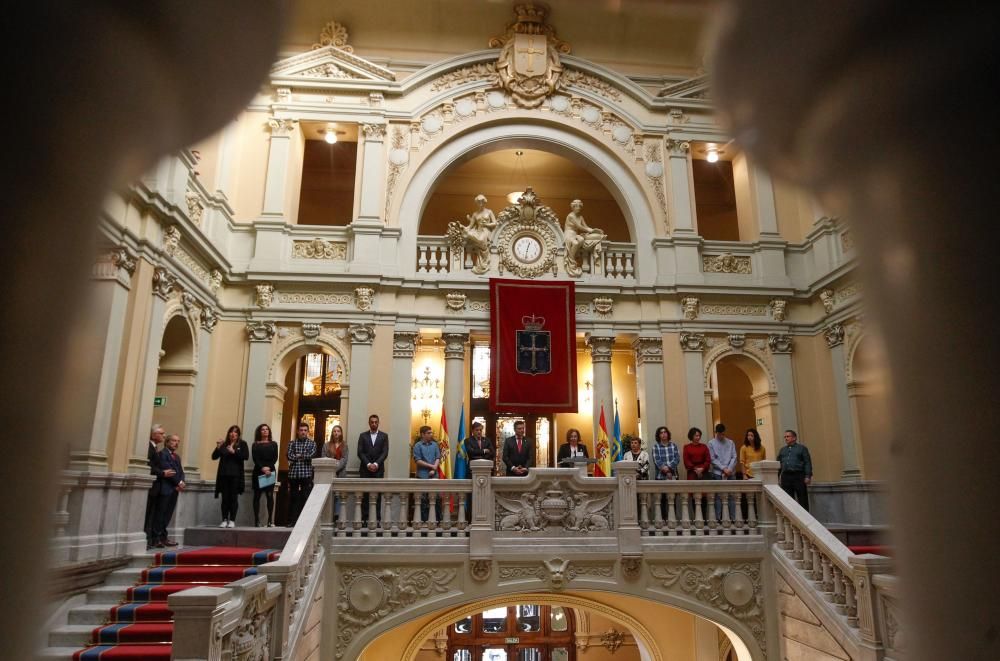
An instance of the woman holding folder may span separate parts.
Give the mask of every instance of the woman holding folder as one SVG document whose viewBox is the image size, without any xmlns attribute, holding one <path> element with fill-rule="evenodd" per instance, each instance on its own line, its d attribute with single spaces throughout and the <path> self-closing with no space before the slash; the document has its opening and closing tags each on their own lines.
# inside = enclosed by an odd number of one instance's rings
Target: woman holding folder
<svg viewBox="0 0 1000 661">
<path fill-rule="evenodd" d="M 266 424 L 261 424 L 256 428 L 252 452 L 252 457 L 254 465 L 252 482 L 254 494 L 253 503 L 255 527 L 260 527 L 259 517 L 260 497 L 263 493 L 266 497 L 268 514 L 267 527 L 273 527 L 273 514 L 274 500 L 273 495 L 277 474 L 276 465 L 278 458 L 278 447 L 272 436 L 270 427 Z"/>
</svg>

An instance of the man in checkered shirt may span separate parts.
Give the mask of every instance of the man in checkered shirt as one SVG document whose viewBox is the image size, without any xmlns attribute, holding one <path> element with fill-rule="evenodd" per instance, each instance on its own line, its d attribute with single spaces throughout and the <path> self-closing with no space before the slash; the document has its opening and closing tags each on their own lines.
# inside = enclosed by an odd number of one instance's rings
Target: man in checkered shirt
<svg viewBox="0 0 1000 661">
<path fill-rule="evenodd" d="M 290 443 L 286 453 L 289 464 L 288 477 L 291 492 L 289 510 L 288 526 L 294 526 L 300 513 L 306 502 L 313 485 L 314 469 L 311 462 L 316 453 L 316 443 L 308 436 L 309 428 L 306 423 L 300 422 L 297 429 L 297 438 Z"/>
</svg>

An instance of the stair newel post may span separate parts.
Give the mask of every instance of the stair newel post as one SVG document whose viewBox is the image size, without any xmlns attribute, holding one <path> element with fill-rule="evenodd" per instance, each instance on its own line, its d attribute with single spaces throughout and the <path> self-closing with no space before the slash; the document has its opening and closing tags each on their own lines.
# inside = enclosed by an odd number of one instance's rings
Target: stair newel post
<svg viewBox="0 0 1000 661">
<path fill-rule="evenodd" d="M 485 459 L 478 459 L 470 462 L 470 470 L 472 478 L 472 522 L 470 528 L 470 559 L 489 559 L 492 555 L 492 544 L 495 510 L 491 473 L 493 468 L 493 462 Z"/>
<path fill-rule="evenodd" d="M 762 496 L 757 503 L 756 514 L 757 526 L 762 529 L 761 533 L 766 535 L 768 530 L 776 529 L 776 511 L 766 493 L 767 487 L 772 486 L 776 487 L 779 485 L 778 474 L 780 467 L 780 463 L 776 461 L 752 462 L 751 467 L 755 476 L 759 477 L 762 488 Z"/>
<path fill-rule="evenodd" d="M 639 525 L 637 509 L 638 500 L 636 480 L 638 463 L 629 461 L 618 461 L 613 464 L 614 474 L 618 481 L 617 499 L 619 552 L 624 555 L 641 555 L 641 531 Z"/>
<path fill-rule="evenodd" d="M 875 586 L 872 579 L 877 574 L 891 572 L 892 561 L 886 557 L 870 554 L 850 556 L 849 561 L 854 573 L 854 600 L 856 604 L 856 622 L 861 636 L 864 659 L 880 659 L 883 648 L 883 642 L 880 638 L 880 617 Z"/>
<path fill-rule="evenodd" d="M 172 648 L 172 658 L 183 659 L 203 659 L 207 661 L 222 661 L 221 636 L 217 637 L 213 633 L 220 628 L 225 609 L 233 596 L 233 590 L 229 588 L 215 587 L 198 587 L 179 592 L 168 596 L 168 604 L 173 613 L 174 622 Z"/>
<path fill-rule="evenodd" d="M 335 463 L 335 459 L 323 458 L 315 458 L 312 462 L 314 470 L 314 484 L 318 485 L 323 484 L 332 484 L 336 476 Z M 320 523 L 333 522 L 334 517 L 333 504 L 332 489 L 331 489 L 324 504 L 320 518 Z"/>
</svg>

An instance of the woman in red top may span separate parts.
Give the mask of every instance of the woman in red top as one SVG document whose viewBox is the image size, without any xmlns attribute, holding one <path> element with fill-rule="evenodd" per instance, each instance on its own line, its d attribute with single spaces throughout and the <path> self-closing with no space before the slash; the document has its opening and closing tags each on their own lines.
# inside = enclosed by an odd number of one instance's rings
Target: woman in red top
<svg viewBox="0 0 1000 661">
<path fill-rule="evenodd" d="M 701 443 L 702 431 L 693 426 L 689 431 L 687 436 L 691 442 L 683 447 L 683 460 L 687 473 L 687 480 L 694 480 L 709 479 L 711 460 L 708 446 Z"/>
</svg>

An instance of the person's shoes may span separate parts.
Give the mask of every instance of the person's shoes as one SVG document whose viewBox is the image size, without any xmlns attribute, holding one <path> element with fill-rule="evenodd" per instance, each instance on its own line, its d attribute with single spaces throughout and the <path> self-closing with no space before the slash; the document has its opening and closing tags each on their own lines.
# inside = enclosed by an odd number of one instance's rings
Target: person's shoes
<svg viewBox="0 0 1000 661">
<path fill-rule="evenodd" d="M 267 527 L 275 527 L 275 524 L 273 522 L 269 522 L 267 525 Z"/>
<path fill-rule="evenodd" d="M 158 542 L 152 547 L 161 549 L 164 548 L 166 546 L 164 542 Z"/>
<path fill-rule="evenodd" d="M 162 546 L 169 547 L 175 547 L 179 546 L 179 543 L 175 541 L 167 539 L 162 542 L 161 543 Z"/>
<path fill-rule="evenodd" d="M 236 527 L 235 526 L 235 522 L 231 520 L 230 519 L 227 523 L 227 527 L 230 528 Z"/>
<path fill-rule="evenodd" d="M 220 529 L 221 528 L 225 528 L 228 527 L 229 521 L 225 519 L 219 524 Z"/>
</svg>

